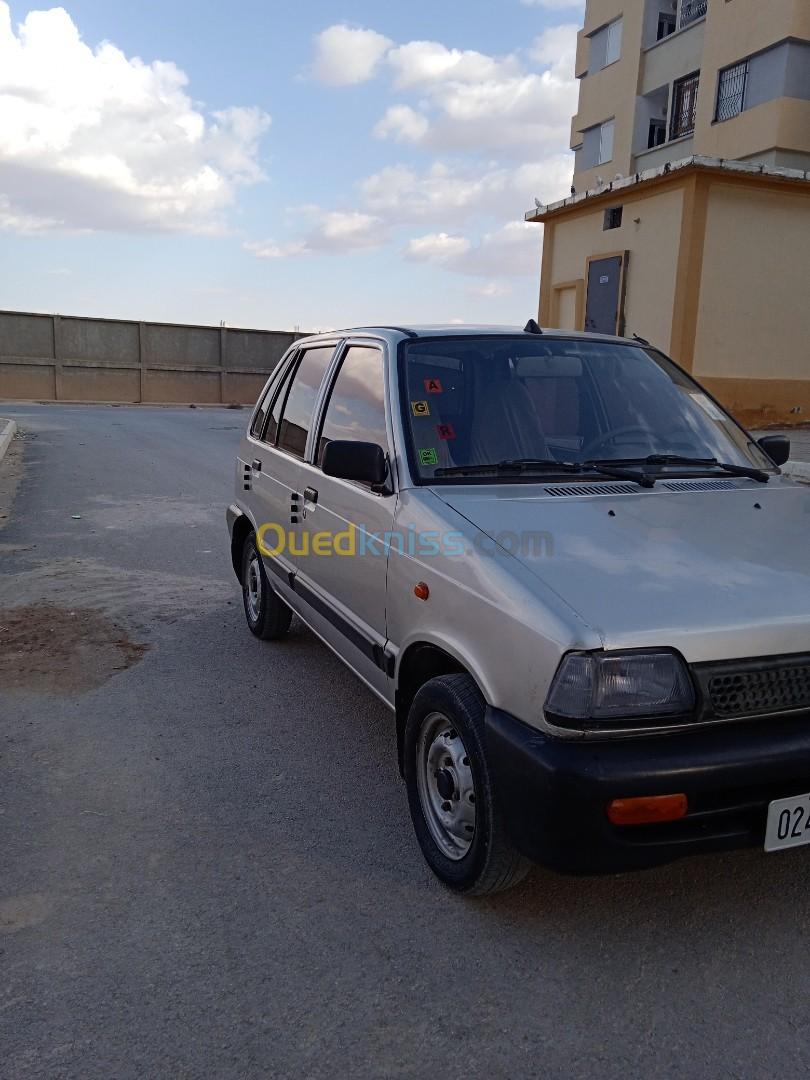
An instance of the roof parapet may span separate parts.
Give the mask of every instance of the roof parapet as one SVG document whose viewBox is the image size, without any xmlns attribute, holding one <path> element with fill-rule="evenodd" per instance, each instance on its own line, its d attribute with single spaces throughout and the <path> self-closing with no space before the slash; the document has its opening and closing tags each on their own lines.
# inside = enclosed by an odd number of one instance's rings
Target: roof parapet
<svg viewBox="0 0 810 1080">
<path fill-rule="evenodd" d="M 769 166 L 757 163 L 697 155 L 688 157 L 609 182 L 600 186 L 526 212 L 525 217 L 526 222 L 536 222 L 545 215 L 611 193 L 620 192 L 657 178 L 689 168 L 698 168 L 747 174 L 810 182 L 810 171 Z"/>
</svg>

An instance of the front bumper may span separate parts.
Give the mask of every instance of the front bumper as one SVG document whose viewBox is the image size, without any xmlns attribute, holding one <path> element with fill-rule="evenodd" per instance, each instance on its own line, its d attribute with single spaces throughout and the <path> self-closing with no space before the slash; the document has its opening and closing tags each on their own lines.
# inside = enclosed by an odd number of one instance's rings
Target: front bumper
<svg viewBox="0 0 810 1080">
<path fill-rule="evenodd" d="M 486 710 L 487 747 L 500 801 L 514 845 L 529 857 L 552 868 L 571 873 L 602 873 L 638 869 L 663 864 L 687 855 L 763 844 L 768 804 L 772 800 L 810 792 L 810 714 L 781 721 L 762 720 L 671 735 L 596 742 L 571 742 L 552 739 L 500 710 Z M 612 826 L 606 815 L 606 805 L 613 799 L 684 793 L 689 797 L 689 812 L 682 820 L 654 825 Z"/>
</svg>

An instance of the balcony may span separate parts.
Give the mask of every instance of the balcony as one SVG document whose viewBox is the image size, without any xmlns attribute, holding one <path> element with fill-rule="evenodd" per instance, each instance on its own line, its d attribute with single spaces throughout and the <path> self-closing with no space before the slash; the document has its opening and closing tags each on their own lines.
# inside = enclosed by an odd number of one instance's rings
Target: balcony
<svg viewBox="0 0 810 1080">
<path fill-rule="evenodd" d="M 678 26 L 682 29 L 707 15 L 708 5 L 708 0 L 682 0 L 680 8 Z"/>
</svg>

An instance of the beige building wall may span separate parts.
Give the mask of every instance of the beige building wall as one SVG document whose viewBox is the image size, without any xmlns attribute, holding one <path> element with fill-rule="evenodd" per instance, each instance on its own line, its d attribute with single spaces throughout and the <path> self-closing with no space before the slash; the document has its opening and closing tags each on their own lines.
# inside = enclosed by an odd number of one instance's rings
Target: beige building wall
<svg viewBox="0 0 810 1080">
<path fill-rule="evenodd" d="M 568 285 L 562 306 L 557 298 L 549 297 L 548 315 L 556 326 L 581 330 L 584 326 L 584 304 L 577 324 L 570 323 L 572 283 L 579 281 L 585 301 L 588 259 L 627 252 L 628 262 L 625 274 L 625 330 L 627 334 L 637 333 L 667 351 L 671 348 L 673 308 L 677 274 L 677 258 L 672 257 L 679 247 L 684 195 L 680 187 L 673 187 L 640 197 L 618 200 L 624 206 L 622 228 L 603 231 L 604 211 L 612 204 L 609 199 L 602 201 L 590 212 L 566 219 L 554 228 L 550 273 L 551 290 L 559 289 L 560 284 Z M 567 322 L 560 321 L 563 313 Z"/>
<path fill-rule="evenodd" d="M 740 160 L 752 160 L 785 167 L 810 168 L 810 99 L 782 97 L 748 108 L 735 118 L 714 122 L 720 70 L 789 40 L 810 43 L 810 0 L 709 0 L 707 15 L 657 42 L 648 38 L 662 0 L 588 0 L 584 26 L 578 41 L 576 73 L 581 80 L 578 111 L 572 122 L 571 147 L 576 150 L 583 146 L 583 132 L 613 118 L 615 123 L 613 159 L 591 167 L 581 156 L 575 165 L 574 186 L 578 192 L 597 188 L 599 176 L 606 182 L 695 154 Z M 680 139 L 669 139 L 673 102 L 673 84 L 679 79 L 699 70 L 700 84 L 694 134 Z M 623 20 L 621 59 L 597 72 L 590 63 L 591 35 L 620 16 Z M 646 140 L 651 117 L 659 117 L 662 100 L 667 106 L 667 142 L 648 151 Z"/>
<path fill-rule="evenodd" d="M 763 190 L 757 185 L 714 182 L 709 193 L 703 265 L 694 355 L 694 373 L 742 419 L 752 422 L 810 419 L 810 190 Z"/>
<path fill-rule="evenodd" d="M 578 170 L 573 181 L 579 191 L 595 187 L 598 175 L 610 180 L 618 173 L 628 175 L 631 169 L 634 120 L 633 111 L 623 106 L 624 102 L 635 100 L 638 85 L 643 13 L 641 0 L 631 4 L 621 0 L 590 0 L 587 6 L 585 24 L 579 38 L 578 65 L 588 66 L 589 36 L 618 17 L 623 17 L 621 57 L 618 61 L 583 79 L 581 83 L 578 113 L 572 120 L 571 148 L 575 149 L 582 144 L 582 131 L 615 117 L 614 147 L 612 161 L 588 169 Z"/>
<path fill-rule="evenodd" d="M 587 267 L 589 258 L 627 253 L 624 310 L 625 334 L 637 333 L 673 357 L 702 382 L 744 423 L 794 423 L 810 418 L 810 184 L 693 166 L 612 195 L 607 193 L 546 215 L 540 324 L 582 330 L 587 306 Z M 605 209 L 623 204 L 622 227 L 603 231 Z"/>
</svg>

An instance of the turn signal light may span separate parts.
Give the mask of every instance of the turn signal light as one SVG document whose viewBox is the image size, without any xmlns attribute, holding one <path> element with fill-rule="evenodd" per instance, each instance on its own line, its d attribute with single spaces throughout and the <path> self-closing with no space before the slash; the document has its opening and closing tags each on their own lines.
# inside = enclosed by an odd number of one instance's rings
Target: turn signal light
<svg viewBox="0 0 810 1080">
<path fill-rule="evenodd" d="M 640 825 L 679 820 L 688 813 L 688 800 L 686 794 L 640 797 L 624 799 L 615 799 L 607 805 L 607 816 L 613 825 Z"/>
<path fill-rule="evenodd" d="M 414 589 L 414 595 L 420 600 L 425 601 L 429 600 L 430 592 L 428 585 L 423 582 L 419 582 Z"/>
</svg>

